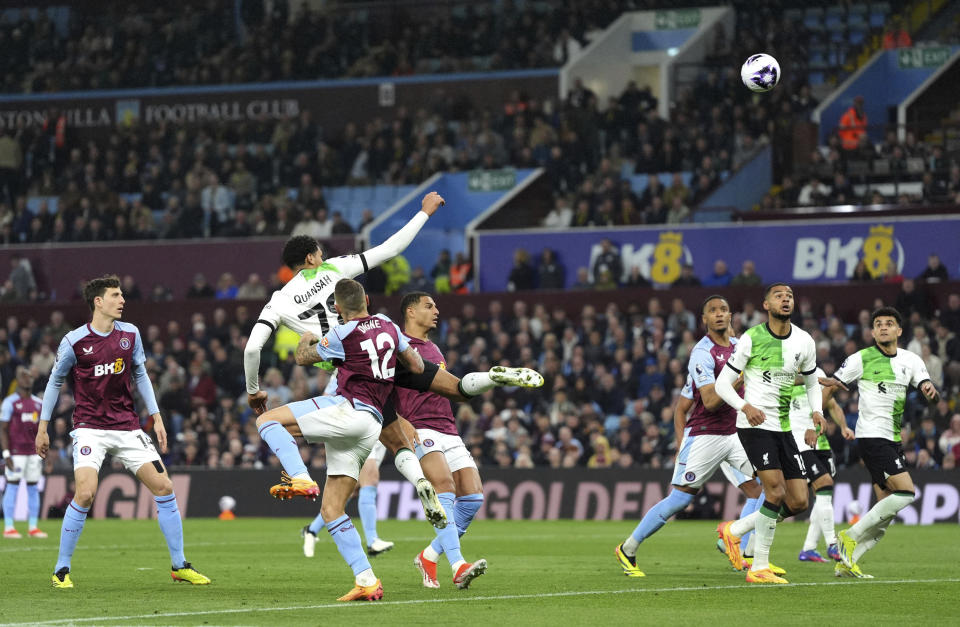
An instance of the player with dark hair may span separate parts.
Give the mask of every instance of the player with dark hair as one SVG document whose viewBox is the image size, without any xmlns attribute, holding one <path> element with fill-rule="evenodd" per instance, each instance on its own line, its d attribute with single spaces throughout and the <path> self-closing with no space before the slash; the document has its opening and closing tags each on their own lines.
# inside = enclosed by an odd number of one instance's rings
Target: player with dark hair
<svg viewBox="0 0 960 627">
<path fill-rule="evenodd" d="M 292 237 L 284 246 L 283 260 L 297 274 L 280 290 L 276 291 L 262 311 L 243 351 L 249 404 L 259 414 L 266 409 L 267 394 L 259 388 L 260 352 L 272 333 L 281 323 L 301 334 L 308 332 L 321 337 L 341 321 L 334 307 L 334 287 L 340 279 L 355 277 L 399 254 L 409 245 L 428 219 L 445 202 L 439 194 L 432 192 L 423 197 L 420 211 L 401 229 L 381 244 L 361 253 L 324 260 L 316 240 L 307 236 Z M 487 373 L 469 373 L 461 380 L 428 362 L 422 374 L 398 372 L 396 385 L 421 391 L 430 390 L 457 400 L 467 400 L 497 386 L 508 385 L 530 387 L 542 385 L 543 377 L 530 369 L 496 367 Z M 445 514 L 432 485 L 425 478 L 410 441 L 406 437 L 402 418 L 395 423 L 388 420 L 381 433 L 381 443 L 394 454 L 394 463 L 403 476 L 416 487 L 428 519 L 436 526 L 446 525 Z M 375 490 L 366 486 L 361 495 L 361 510 L 364 529 L 375 528 Z M 323 520 L 320 515 L 303 530 L 305 555 L 312 556 L 317 532 L 322 528 Z M 368 548 L 374 553 L 386 550 L 374 543 L 376 533 L 367 533 Z M 385 449 L 381 449 L 367 465 L 377 464 Z M 330 381 L 334 390 L 337 382 Z"/>
<path fill-rule="evenodd" d="M 689 392 L 685 387 L 683 393 L 693 407 L 693 413 L 688 422 L 684 410 L 688 403 L 679 402 L 675 417 L 678 438 L 683 434 L 678 451 L 671 492 L 647 512 L 630 536 L 615 548 L 615 556 L 625 575 L 631 577 L 645 577 L 637 563 L 636 556 L 639 545 L 663 526 L 673 515 L 687 507 L 700 489 L 721 466 L 729 480 L 747 495 L 750 509 L 760 495 L 761 488 L 751 477 L 752 467 L 736 434 L 736 412 L 718 396 L 715 390 L 716 377 L 734 350 L 737 340 L 731 336 L 731 311 L 726 298 L 712 294 L 701 305 L 701 321 L 708 332 L 691 351 L 688 368 Z"/>
<path fill-rule="evenodd" d="M 132 379 L 150 415 L 161 453 L 167 451 L 167 434 L 145 366 L 145 356 L 139 329 L 132 324 L 120 321 L 125 303 L 118 276 L 108 275 L 90 281 L 83 287 L 83 296 L 92 312 L 91 321 L 67 334 L 60 343 L 55 363 L 44 393 L 36 443 L 36 453 L 44 459 L 49 449 L 48 424 L 65 378 L 72 372 L 74 395 L 73 432 L 75 495 L 65 514 L 61 531 L 59 556 L 51 582 L 55 588 L 73 588 L 70 574 L 72 557 L 98 486 L 98 474 L 105 455 L 110 454 L 130 471 L 154 494 L 159 525 L 166 540 L 172 563 L 171 575 L 174 580 L 209 585 L 210 579 L 196 571 L 183 555 L 183 527 L 172 482 L 150 437 L 142 431 L 131 387 Z"/>
<path fill-rule="evenodd" d="M 471 581 L 485 572 L 487 564 L 483 558 L 468 564 L 462 557 L 459 537 L 464 534 L 483 502 L 483 490 L 476 463 L 459 435 L 450 402 L 445 398 L 434 393 L 395 388 L 391 397 L 397 414 L 404 417 L 415 428 L 418 441 L 417 452 L 426 476 L 435 486 L 448 518 L 454 520 L 456 524 L 437 531 L 434 541 L 420 552 L 414 561 L 422 576 L 423 586 L 431 588 L 440 588 L 437 576 L 437 562 L 441 554 L 445 554 L 453 572 L 453 582 L 460 589 L 468 588 Z M 445 359 L 440 350 L 428 337 L 430 331 L 436 328 L 439 312 L 433 298 L 425 292 L 411 292 L 403 296 L 400 307 L 404 331 L 410 343 L 424 359 L 437 363 L 444 369 Z"/>
<path fill-rule="evenodd" d="M 41 407 L 41 399 L 31 393 L 34 377 L 30 369 L 20 365 L 16 369 L 17 390 L 0 403 L 0 447 L 2 451 L 6 484 L 3 499 L 4 523 L 4 538 L 21 538 L 20 533 L 14 528 L 14 507 L 22 479 L 26 480 L 28 508 L 28 536 L 34 538 L 46 538 L 47 534 L 38 528 L 40 504 L 38 485 L 43 469 L 42 459 L 36 455 L 35 443 Z"/>
<path fill-rule="evenodd" d="M 339 368 L 337 394 L 294 402 L 266 412 L 256 419 L 260 435 L 277 456 L 284 468 L 284 479 L 269 492 L 280 499 L 298 495 L 317 497 L 321 491 L 304 464 L 293 436 L 302 436 L 309 442 L 324 442 L 327 455 L 326 480 L 322 494 L 321 516 L 341 555 L 354 572 L 354 588 L 338 601 L 379 600 L 383 595 L 382 583 L 376 577 L 363 550 L 360 537 L 345 512 L 345 507 L 356 486 L 360 469 L 379 437 L 383 418 L 383 407 L 393 389 L 397 362 L 403 362 L 412 373 L 423 373 L 423 361 L 396 325 L 386 316 L 368 314 L 366 297 L 362 285 L 350 279 L 341 279 L 336 283 L 334 307 L 344 321 L 320 338 L 309 332 L 303 334 L 296 350 L 296 362 L 301 365 L 309 365 L 319 360 L 333 360 Z"/>
<path fill-rule="evenodd" d="M 823 397 L 828 400 L 836 389 L 857 382 L 859 394 L 859 413 L 855 431 L 862 459 L 873 480 L 877 502 L 855 525 L 837 535 L 841 562 L 835 567 L 837 576 L 869 577 L 859 569 L 859 561 L 865 553 L 878 543 L 899 511 L 911 504 L 915 498 L 915 488 L 908 470 L 901 443 L 902 422 L 907 392 L 910 386 L 915 386 L 930 403 L 939 402 L 939 395 L 921 358 L 914 353 L 898 347 L 898 338 L 902 335 L 901 315 L 894 307 L 881 307 L 872 313 L 871 322 L 875 344 L 850 355 L 834 374 L 835 384 L 824 386 Z"/>
<path fill-rule="evenodd" d="M 769 557 L 778 519 L 807 510 L 808 493 L 802 460 L 791 432 L 790 411 L 794 382 L 798 374 L 802 376 L 814 424 L 823 429 L 822 402 L 816 371 L 816 348 L 811 335 L 789 322 L 795 306 L 792 288 L 782 283 L 774 283 L 765 290 L 763 305 L 769 320 L 746 331 L 740 338 L 732 355 L 717 379 L 716 390 L 720 398 L 737 410 L 738 435 L 764 489 L 765 500 L 758 511 L 742 519 L 719 524 L 718 535 L 724 542 L 728 558 L 735 567 L 741 566 L 739 538 L 752 528 L 756 534 L 755 557 L 745 579 L 751 583 L 788 583 L 770 568 Z M 740 376 L 744 379 L 745 394 L 742 399 L 733 387 Z"/>
</svg>

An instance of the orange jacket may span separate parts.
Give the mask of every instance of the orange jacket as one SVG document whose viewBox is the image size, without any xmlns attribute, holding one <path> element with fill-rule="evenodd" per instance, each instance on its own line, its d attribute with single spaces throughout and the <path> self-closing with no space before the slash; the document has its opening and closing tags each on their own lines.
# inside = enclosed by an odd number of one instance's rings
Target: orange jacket
<svg viewBox="0 0 960 627">
<path fill-rule="evenodd" d="M 868 121 L 865 112 L 862 117 L 858 117 L 855 107 L 851 106 L 840 118 L 838 134 L 841 140 L 842 146 L 845 150 L 853 150 L 857 148 L 861 137 L 865 135 Z"/>
<path fill-rule="evenodd" d="M 450 269 L 450 285 L 453 293 L 464 294 L 469 293 L 469 289 L 467 283 L 469 281 L 473 265 L 468 262 L 466 263 L 452 265 Z"/>
</svg>

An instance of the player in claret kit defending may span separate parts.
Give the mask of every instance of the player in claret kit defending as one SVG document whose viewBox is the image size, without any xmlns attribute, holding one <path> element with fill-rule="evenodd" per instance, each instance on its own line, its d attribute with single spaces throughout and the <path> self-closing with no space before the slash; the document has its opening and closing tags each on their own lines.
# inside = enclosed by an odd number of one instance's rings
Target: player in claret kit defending
<svg viewBox="0 0 960 627">
<path fill-rule="evenodd" d="M 673 515 L 687 507 L 701 488 L 725 462 L 724 471 L 730 481 L 739 487 L 748 497 L 748 507 L 751 512 L 762 489 L 751 477 L 752 469 L 736 433 L 736 412 L 714 392 L 716 377 L 734 350 L 737 340 L 730 335 L 731 312 L 727 300 L 721 296 L 712 295 L 705 300 L 701 308 L 702 320 L 707 332 L 691 352 L 688 368 L 689 391 L 685 388 L 674 419 L 682 435 L 670 494 L 649 510 L 629 537 L 616 547 L 615 556 L 625 575 L 631 577 L 645 577 L 637 563 L 636 556 L 639 545 L 663 526 Z M 685 408 L 693 406 L 693 413 L 687 422 Z"/>
<path fill-rule="evenodd" d="M 21 534 L 14 528 L 14 508 L 21 480 L 26 479 L 28 499 L 28 536 L 34 538 L 46 538 L 47 534 L 38 528 L 40 499 L 37 485 L 42 475 L 42 459 L 36 455 L 35 443 L 42 400 L 30 392 L 35 378 L 28 368 L 19 365 L 16 370 L 17 390 L 3 401 L 0 410 L 0 448 L 3 452 L 3 459 L 6 481 L 6 487 L 3 498 L 4 523 L 4 538 L 22 538 Z"/>
<path fill-rule="evenodd" d="M 89 281 L 83 288 L 83 295 L 93 314 L 90 322 L 68 333 L 61 341 L 51 375 L 45 390 L 36 440 L 36 453 L 44 459 L 49 449 L 48 424 L 65 378 L 72 373 L 75 402 L 72 437 L 76 493 L 65 514 L 61 531 L 59 556 L 52 579 L 54 588 L 73 588 L 70 574 L 72 557 L 97 490 L 99 470 L 106 454 L 110 454 L 130 471 L 154 494 L 159 524 L 167 543 L 172 563 L 172 579 L 201 585 L 210 583 L 210 579 L 196 571 L 185 558 L 182 522 L 171 480 L 151 439 L 141 428 L 131 387 L 132 379 L 150 415 L 161 453 L 167 451 L 167 436 L 151 383 L 144 366 L 145 357 L 139 330 L 132 324 L 120 321 L 125 304 L 118 276 L 109 275 Z"/>
<path fill-rule="evenodd" d="M 345 601 L 382 599 L 383 590 L 380 580 L 376 578 L 364 552 L 359 534 L 345 513 L 345 507 L 356 486 L 360 469 L 379 437 L 383 420 L 383 407 L 393 389 L 397 361 L 403 362 L 412 373 L 423 373 L 423 361 L 397 326 L 386 315 L 369 316 L 365 292 L 360 284 L 350 279 L 342 279 L 336 283 L 334 307 L 344 321 L 320 338 L 308 332 L 302 335 L 296 351 L 296 362 L 301 365 L 309 365 L 319 360 L 333 360 L 339 369 L 337 395 L 316 397 L 268 411 L 257 418 L 258 432 L 284 466 L 284 480 L 270 489 L 270 493 L 283 499 L 293 495 L 317 496 L 321 491 L 304 464 L 293 436 L 302 436 L 309 442 L 324 442 L 327 455 L 326 482 L 322 493 L 321 512 L 325 525 L 343 558 L 352 569 L 355 577 L 355 588 L 337 600 Z"/>
<path fill-rule="evenodd" d="M 882 307 L 872 313 L 872 327 L 875 344 L 850 355 L 834 374 L 836 384 L 824 386 L 824 398 L 829 398 L 837 388 L 858 382 L 859 412 L 855 433 L 863 461 L 873 480 L 877 503 L 854 525 L 838 534 L 838 545 L 841 561 L 835 567 L 835 576 L 866 578 L 872 577 L 863 573 L 858 564 L 863 555 L 878 543 L 899 511 L 915 500 L 915 488 L 907 467 L 901 443 L 902 423 L 907 391 L 910 386 L 915 386 L 931 404 L 939 401 L 939 395 L 930 378 L 923 360 L 916 354 L 896 346 L 902 331 L 900 313 L 892 307 Z"/>
<path fill-rule="evenodd" d="M 282 261 L 297 274 L 280 290 L 276 291 L 262 311 L 243 351 L 249 404 L 259 414 L 266 409 L 267 393 L 259 389 L 260 352 L 272 333 L 281 323 L 301 334 L 308 332 L 320 337 L 341 321 L 334 307 L 334 287 L 339 279 L 355 277 L 399 254 L 408 246 L 429 218 L 445 201 L 434 191 L 423 198 L 420 211 L 401 229 L 381 244 L 359 254 L 342 256 L 324 260 L 317 240 L 307 236 L 296 236 L 286 242 Z M 469 373 L 461 380 L 427 361 L 423 373 L 415 375 L 399 369 L 395 385 L 421 391 L 429 390 L 454 400 L 467 400 L 497 386 L 539 387 L 544 382 L 540 373 L 524 368 L 493 367 L 489 372 Z M 394 456 L 394 463 L 403 476 L 415 486 L 428 520 L 438 528 L 447 524 L 446 517 L 433 487 L 425 477 L 405 431 L 404 419 L 383 426 L 380 440 Z M 361 509 L 371 555 L 382 551 L 387 542 L 375 542 L 375 488 L 372 481 L 365 481 L 361 494 Z M 323 526 L 322 515 L 303 529 L 305 555 L 312 556 L 317 534 Z M 384 451 L 375 446 L 374 458 L 368 461 L 364 469 L 366 476 L 373 476 Z"/>
<path fill-rule="evenodd" d="M 474 579 L 486 572 L 487 562 L 482 558 L 470 563 L 463 559 L 459 539 L 465 532 L 483 502 L 483 490 L 477 466 L 458 433 L 450 402 L 445 398 L 431 392 L 419 392 L 397 387 L 391 396 L 396 413 L 406 418 L 415 429 L 418 441 L 417 452 L 426 475 L 437 489 L 448 518 L 454 520 L 456 524 L 436 532 L 437 537 L 415 557 L 414 564 L 421 573 L 423 585 L 430 588 L 440 588 L 436 572 L 439 555 L 445 554 L 453 572 L 453 583 L 460 589 L 466 589 Z M 410 343 L 424 359 L 445 366 L 445 359 L 439 349 L 428 337 L 430 331 L 436 328 L 439 312 L 433 298 L 425 292 L 412 292 L 404 295 L 401 302 L 401 313 L 404 331 Z"/>
</svg>

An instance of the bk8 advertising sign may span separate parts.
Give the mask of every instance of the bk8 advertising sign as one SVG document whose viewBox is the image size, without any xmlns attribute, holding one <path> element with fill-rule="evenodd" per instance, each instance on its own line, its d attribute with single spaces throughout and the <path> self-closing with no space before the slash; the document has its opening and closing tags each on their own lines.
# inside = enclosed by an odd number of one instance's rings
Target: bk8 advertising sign
<svg viewBox="0 0 960 627">
<path fill-rule="evenodd" d="M 679 278 L 683 264 L 691 264 L 700 280 L 711 276 L 716 259 L 723 259 L 734 276 L 745 260 L 752 260 L 763 281 L 783 280 L 798 284 L 846 281 L 862 258 L 872 276 L 880 277 L 890 269 L 912 278 L 922 272 L 930 254 L 937 254 L 952 278 L 960 274 L 960 215 L 933 219 L 848 220 L 737 225 L 696 225 L 654 228 L 537 230 L 520 232 L 478 232 L 476 246 L 480 285 L 483 291 L 505 291 L 514 249 L 525 248 L 536 258 L 544 247 L 553 249 L 566 268 L 566 287 L 572 286 L 579 267 L 592 269 L 604 239 L 609 239 L 620 252 L 626 281 L 634 265 L 652 284 L 667 285 Z"/>
</svg>

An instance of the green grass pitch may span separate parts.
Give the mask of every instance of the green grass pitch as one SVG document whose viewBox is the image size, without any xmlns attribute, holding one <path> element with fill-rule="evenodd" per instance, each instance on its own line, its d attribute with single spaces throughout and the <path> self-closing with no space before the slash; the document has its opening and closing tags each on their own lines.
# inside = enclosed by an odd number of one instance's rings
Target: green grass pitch
<svg viewBox="0 0 960 627">
<path fill-rule="evenodd" d="M 166 548 L 156 521 L 89 520 L 73 560 L 74 590 L 51 589 L 50 578 L 57 554 L 59 527 L 54 520 L 46 523 L 50 539 L 0 540 L 0 624 L 153 625 L 221 625 L 464 624 L 520 625 L 757 624 L 956 624 L 960 569 L 955 558 L 960 533 L 955 523 L 916 528 L 896 524 L 861 564 L 874 580 L 835 579 L 832 564 L 799 563 L 796 559 L 807 526 L 803 523 L 783 523 L 777 531 L 772 560 L 788 570 L 789 586 L 748 585 L 715 548 L 715 522 L 673 521 L 641 547 L 638 558 L 647 578 L 624 578 L 613 556 L 613 548 L 633 529 L 634 522 L 553 521 L 549 522 L 476 521 L 462 540 L 466 559 L 487 558 L 490 570 L 464 592 L 453 587 L 449 566 L 441 559 L 439 590 L 424 589 L 411 560 L 434 534 L 425 522 L 380 521 L 380 536 L 397 543 L 393 550 L 370 560 L 386 591 L 382 603 L 339 603 L 334 600 L 352 586 L 352 576 L 327 535 L 322 533 L 314 559 L 302 557 L 297 519 L 186 520 L 187 557 L 214 582 L 208 587 L 171 582 Z"/>
</svg>

